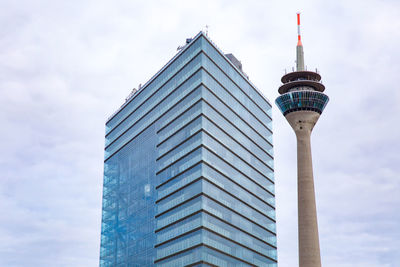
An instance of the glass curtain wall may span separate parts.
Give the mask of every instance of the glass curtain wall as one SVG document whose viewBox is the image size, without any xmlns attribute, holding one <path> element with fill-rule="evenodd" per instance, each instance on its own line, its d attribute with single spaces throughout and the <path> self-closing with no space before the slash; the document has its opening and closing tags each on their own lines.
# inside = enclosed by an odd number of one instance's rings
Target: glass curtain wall
<svg viewBox="0 0 400 267">
<path fill-rule="evenodd" d="M 271 105 L 259 92 L 203 33 L 199 33 L 186 47 L 122 107 L 106 124 L 106 138 L 100 266 L 176 266 L 210 264 L 221 266 L 276 266 L 276 238 Z"/>
</svg>

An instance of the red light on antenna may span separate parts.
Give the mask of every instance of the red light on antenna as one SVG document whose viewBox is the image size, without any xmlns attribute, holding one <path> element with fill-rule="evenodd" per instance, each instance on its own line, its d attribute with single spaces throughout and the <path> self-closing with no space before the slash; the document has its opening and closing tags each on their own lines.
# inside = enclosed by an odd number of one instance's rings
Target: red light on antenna
<svg viewBox="0 0 400 267">
<path fill-rule="evenodd" d="M 297 25 L 300 25 L 300 13 L 297 13 Z"/>
</svg>

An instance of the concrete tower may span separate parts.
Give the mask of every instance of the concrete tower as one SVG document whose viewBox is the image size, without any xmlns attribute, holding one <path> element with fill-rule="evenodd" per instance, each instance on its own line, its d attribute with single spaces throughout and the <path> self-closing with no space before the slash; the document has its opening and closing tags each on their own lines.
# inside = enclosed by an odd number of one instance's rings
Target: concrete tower
<svg viewBox="0 0 400 267">
<path fill-rule="evenodd" d="M 329 100 L 328 96 L 322 93 L 326 87 L 320 82 L 321 76 L 316 72 L 306 70 L 304 66 L 304 55 L 300 32 L 300 13 L 297 14 L 298 32 L 298 41 L 296 49 L 297 58 L 296 61 L 296 71 L 286 74 L 281 78 L 282 84 L 278 90 L 281 95 L 276 99 L 276 103 L 283 114 L 295 132 L 297 140 L 298 193 L 298 221 L 299 243 L 299 267 L 319 267 L 321 265 L 318 230 L 316 208 L 312 162 L 310 138 L 312 130 Z"/>
</svg>

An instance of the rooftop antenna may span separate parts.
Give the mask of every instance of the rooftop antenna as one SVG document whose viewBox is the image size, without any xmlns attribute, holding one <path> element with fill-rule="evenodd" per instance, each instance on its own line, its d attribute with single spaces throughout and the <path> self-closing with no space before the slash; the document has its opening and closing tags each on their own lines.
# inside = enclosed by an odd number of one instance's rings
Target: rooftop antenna
<svg viewBox="0 0 400 267">
<path fill-rule="evenodd" d="M 297 16 L 297 20 L 298 36 L 298 40 L 296 50 L 296 67 L 297 71 L 304 71 L 304 55 L 303 48 L 301 40 L 300 25 L 300 14 L 298 11 Z"/>
<path fill-rule="evenodd" d="M 209 25 L 205 25 L 206 29 L 206 36 L 208 36 L 208 31 Z"/>
</svg>

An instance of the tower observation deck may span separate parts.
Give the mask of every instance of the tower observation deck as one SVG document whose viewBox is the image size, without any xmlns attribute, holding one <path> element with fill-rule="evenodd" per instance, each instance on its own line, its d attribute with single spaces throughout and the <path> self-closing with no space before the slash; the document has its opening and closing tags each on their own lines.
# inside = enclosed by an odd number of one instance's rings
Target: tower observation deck
<svg viewBox="0 0 400 267">
<path fill-rule="evenodd" d="M 299 267 L 321 267 L 319 240 L 313 175 L 310 137 L 313 129 L 329 100 L 328 96 L 324 94 L 325 87 L 321 82 L 321 77 L 319 73 L 311 71 L 307 71 L 304 67 L 304 55 L 300 32 L 300 13 L 297 14 L 298 34 L 298 41 L 296 49 L 296 71 L 284 75 L 281 79 L 283 84 L 279 87 L 278 91 L 281 95 L 275 101 L 277 105 L 295 132 L 297 141 L 298 194 L 298 221 L 299 243 Z"/>
</svg>

